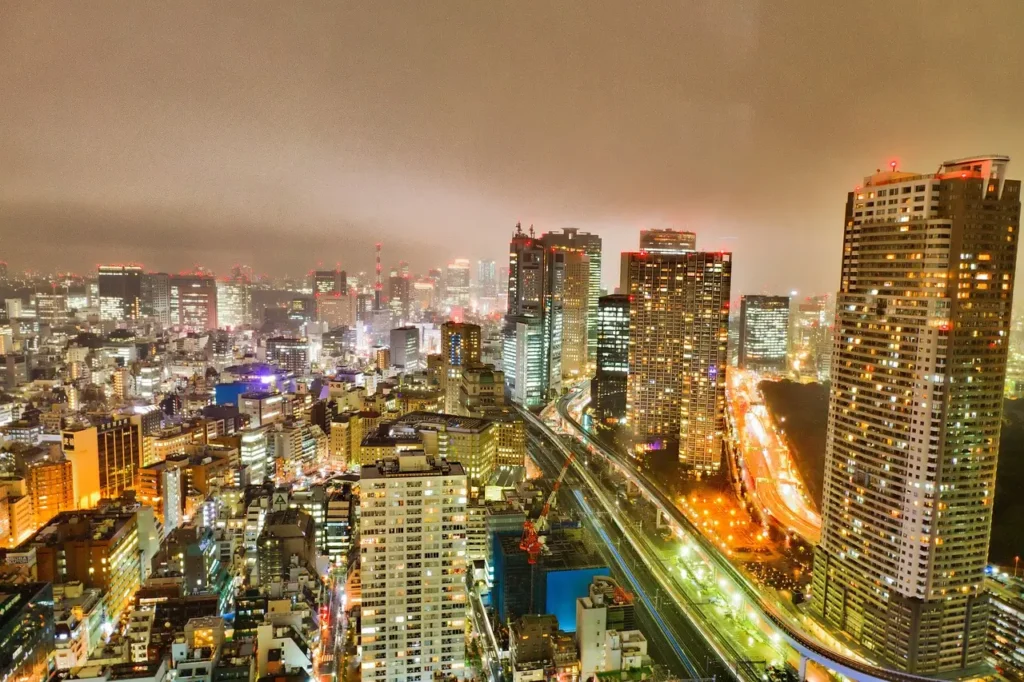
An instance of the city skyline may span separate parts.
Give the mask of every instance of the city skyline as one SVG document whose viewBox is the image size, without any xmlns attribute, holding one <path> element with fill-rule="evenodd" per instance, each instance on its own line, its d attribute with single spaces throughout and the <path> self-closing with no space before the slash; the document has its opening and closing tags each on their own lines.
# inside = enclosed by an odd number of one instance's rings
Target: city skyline
<svg viewBox="0 0 1024 682">
<path fill-rule="evenodd" d="M 1024 8 L 1013 2 L 992 3 L 974 12 L 955 6 L 879 5 L 879 11 L 814 3 L 775 4 L 749 0 L 695 7 L 650 3 L 641 15 L 617 4 L 459 8 L 459 31 L 440 29 L 451 5 L 393 7 L 380 18 L 373 9 L 325 5 L 294 15 L 283 9 L 253 14 L 227 2 L 186 15 L 167 8 L 111 4 L 120 22 L 99 6 L 11 5 L 0 23 L 0 87 L 12 95 L 0 115 L 0 231 L 7 245 L 1 258 L 24 269 L 56 263 L 80 272 L 99 262 L 140 261 L 159 271 L 200 261 L 220 272 L 241 259 L 262 272 L 308 270 L 307 253 L 334 250 L 324 261 L 372 262 L 373 242 L 383 239 L 395 261 L 408 260 L 418 271 L 449 258 L 428 235 L 458 236 L 468 259 L 500 258 L 509 224 L 534 224 L 540 232 L 571 226 L 601 234 L 611 255 L 632 248 L 639 228 L 669 227 L 699 232 L 705 248 L 732 251 L 738 265 L 734 290 L 748 293 L 829 292 L 839 285 L 835 254 L 842 240 L 833 200 L 860 182 L 856 169 L 898 165 L 926 169 L 960 150 L 993 151 L 1024 159 L 1024 135 L 1015 122 L 1024 94 L 1006 89 L 997 74 L 1024 69 L 1015 34 L 1024 23 Z M 986 44 L 972 59 L 921 59 L 905 70 L 873 67 L 895 49 L 900 56 L 945 54 L 950 44 Z M 931 102 L 910 120 L 868 132 L 857 124 L 902 100 Z M 962 126 L 959 112 L 963 101 L 986 101 L 986 126 Z M 785 256 L 806 263 L 801 269 L 768 267 Z M 349 27 L 355 38 L 331 41 L 329 30 Z M 614 281 L 614 263 L 605 258 L 604 283 Z M 97 44 L 108 45 L 102 55 L 80 60 Z"/>
</svg>

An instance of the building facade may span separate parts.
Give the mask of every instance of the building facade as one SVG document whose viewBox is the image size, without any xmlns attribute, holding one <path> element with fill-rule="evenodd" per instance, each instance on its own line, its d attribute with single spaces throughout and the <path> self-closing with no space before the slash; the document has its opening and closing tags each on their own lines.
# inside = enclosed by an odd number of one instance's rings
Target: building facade
<svg viewBox="0 0 1024 682">
<path fill-rule="evenodd" d="M 877 172 L 848 196 L 832 367 L 821 537 L 814 561 L 812 611 L 895 667 L 927 676 L 978 666 L 984 656 L 987 607 L 983 583 L 990 533 L 1020 214 L 1020 181 L 1006 179 L 1008 157 L 990 156 L 944 162 L 935 173 Z"/>
<path fill-rule="evenodd" d="M 591 384 L 591 399 L 596 419 L 600 422 L 618 422 L 626 417 L 626 393 L 629 368 L 630 306 L 629 295 L 615 294 L 601 297 L 598 304 L 596 371 Z"/>
<path fill-rule="evenodd" d="M 624 290 L 630 297 L 629 375 L 627 381 L 627 418 L 632 429 L 637 453 L 670 449 L 678 443 L 678 459 L 684 471 L 696 476 L 713 474 L 720 468 L 725 422 L 725 380 L 731 271 L 731 253 L 642 251 L 624 254 Z"/>
<path fill-rule="evenodd" d="M 786 370 L 790 321 L 790 298 L 785 296 L 746 295 L 741 297 L 738 364 L 740 368 L 767 373 L 784 374 Z"/>
<path fill-rule="evenodd" d="M 466 558 L 466 521 L 467 481 L 462 465 L 419 454 L 404 454 L 363 468 L 361 483 L 360 548 L 361 554 L 361 635 L 363 680 L 379 682 L 405 682 L 410 680 L 433 681 L 435 674 L 465 676 Z M 425 600 L 431 594 L 436 601 Z"/>
</svg>

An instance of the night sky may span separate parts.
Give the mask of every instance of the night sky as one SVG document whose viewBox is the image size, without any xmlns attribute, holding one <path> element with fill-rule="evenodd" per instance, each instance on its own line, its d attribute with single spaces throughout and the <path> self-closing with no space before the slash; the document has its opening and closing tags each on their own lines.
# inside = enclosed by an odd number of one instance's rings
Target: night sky
<svg viewBox="0 0 1024 682">
<path fill-rule="evenodd" d="M 383 240 L 385 268 L 404 258 L 419 272 L 457 257 L 503 259 L 516 220 L 546 230 L 572 225 L 605 237 L 605 282 L 616 281 L 619 251 L 635 247 L 642 226 L 694 229 L 703 248 L 734 251 L 734 293 L 831 291 L 837 288 L 844 196 L 869 173 L 896 158 L 901 168 L 930 173 L 945 159 L 988 152 L 1011 155 L 1011 177 L 1024 178 L 1024 3 L 1019 0 L 862 2 L 785 1 L 487 2 L 16 2 L 0 3 L 0 257 L 16 268 L 91 270 L 100 261 L 139 261 L 154 269 L 181 269 L 196 263 L 221 271 L 240 261 L 272 274 L 301 273 L 322 261 L 355 271 L 372 269 L 372 242 Z"/>
</svg>

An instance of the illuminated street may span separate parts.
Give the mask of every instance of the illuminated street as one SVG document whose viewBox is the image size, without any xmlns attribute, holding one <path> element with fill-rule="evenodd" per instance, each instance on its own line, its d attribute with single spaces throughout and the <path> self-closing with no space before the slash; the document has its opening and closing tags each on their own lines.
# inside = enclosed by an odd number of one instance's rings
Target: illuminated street
<svg viewBox="0 0 1024 682">
<path fill-rule="evenodd" d="M 821 529 L 821 517 L 810 500 L 787 445 L 773 424 L 758 388 L 760 376 L 753 372 L 730 367 L 727 386 L 727 402 L 734 435 L 739 445 L 737 453 L 743 481 L 752 500 L 761 511 L 777 520 L 782 525 L 814 545 L 819 541 Z"/>
</svg>

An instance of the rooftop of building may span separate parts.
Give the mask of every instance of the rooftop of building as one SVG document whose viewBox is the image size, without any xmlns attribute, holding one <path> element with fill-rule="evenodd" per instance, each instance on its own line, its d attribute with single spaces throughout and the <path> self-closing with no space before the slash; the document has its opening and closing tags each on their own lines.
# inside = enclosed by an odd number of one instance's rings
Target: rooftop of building
<svg viewBox="0 0 1024 682">
<path fill-rule="evenodd" d="M 300 509 L 287 509 L 269 512 L 266 517 L 261 535 L 266 534 L 277 537 L 293 537 L 298 536 L 311 537 L 314 530 L 314 523 L 312 517 Z"/>
<path fill-rule="evenodd" d="M 102 509 L 81 510 L 60 512 L 52 519 L 18 547 L 16 551 L 24 551 L 35 545 L 56 546 L 66 541 L 79 540 L 107 541 L 111 539 L 136 517 L 134 512 L 114 507 Z"/>
<path fill-rule="evenodd" d="M 370 480 L 386 478 L 420 477 L 427 476 L 465 476 L 465 471 L 461 464 L 456 462 L 449 462 L 444 459 L 426 455 L 421 453 L 401 453 L 396 457 L 379 460 L 374 464 L 362 467 L 361 476 L 363 480 Z"/>
<path fill-rule="evenodd" d="M 445 429 L 451 431 L 473 433 L 481 432 L 491 425 L 491 421 L 485 418 L 473 417 L 421 411 L 406 413 L 392 424 L 397 426 L 407 425 L 417 429 Z"/>
</svg>

